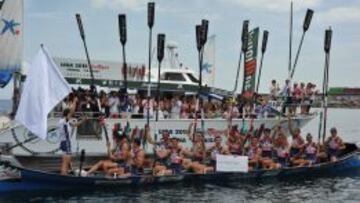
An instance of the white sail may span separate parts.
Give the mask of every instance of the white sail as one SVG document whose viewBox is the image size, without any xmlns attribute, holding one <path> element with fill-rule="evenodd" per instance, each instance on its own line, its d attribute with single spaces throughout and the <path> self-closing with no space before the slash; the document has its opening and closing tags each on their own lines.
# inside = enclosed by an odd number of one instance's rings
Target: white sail
<svg viewBox="0 0 360 203">
<path fill-rule="evenodd" d="M 214 86 L 215 78 L 215 41 L 216 35 L 213 35 L 209 37 L 207 43 L 206 43 L 204 48 L 203 65 L 202 70 L 203 80 L 205 84 L 212 87 Z"/>
<path fill-rule="evenodd" d="M 3 87 L 10 81 L 13 72 L 20 70 L 23 56 L 23 0 L 2 0 L 0 3 L 0 86 Z"/>
</svg>

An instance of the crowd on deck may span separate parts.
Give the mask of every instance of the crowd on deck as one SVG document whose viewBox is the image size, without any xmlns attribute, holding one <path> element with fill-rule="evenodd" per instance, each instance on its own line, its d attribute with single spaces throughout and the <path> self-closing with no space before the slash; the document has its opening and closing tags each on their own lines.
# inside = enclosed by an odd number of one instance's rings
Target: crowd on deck
<svg viewBox="0 0 360 203">
<path fill-rule="evenodd" d="M 279 106 L 282 107 L 282 112 L 285 113 L 287 109 L 291 113 L 299 112 L 303 114 L 309 113 L 311 105 L 315 98 L 315 86 L 311 83 L 300 83 L 300 86 L 296 81 L 292 87 L 287 79 L 284 86 L 281 90 L 279 84 L 273 79 L 271 83 L 269 97 L 265 99 L 258 95 L 255 99 L 243 99 L 240 95 L 234 100 L 229 97 L 222 99 L 207 97 L 201 97 L 200 103 L 197 103 L 196 95 L 177 95 L 165 94 L 161 95 L 158 105 L 155 97 L 151 97 L 148 103 L 147 96 L 138 94 L 125 96 L 122 91 L 111 91 L 108 93 L 101 91 L 95 94 L 89 89 L 78 89 L 73 91 L 63 102 L 58 109 L 60 111 L 66 108 L 75 108 L 75 112 L 101 112 L 108 117 L 117 118 L 130 114 L 132 118 L 155 118 L 158 109 L 158 119 L 191 119 L 196 116 L 206 118 L 239 118 L 243 116 L 248 117 L 273 117 L 277 114 Z"/>
<path fill-rule="evenodd" d="M 108 145 L 109 153 L 109 159 L 100 161 L 87 171 L 88 177 L 100 170 L 111 177 L 116 176 L 124 176 L 139 175 L 143 174 L 145 168 L 150 169 L 154 175 L 165 175 L 178 174 L 184 172 L 192 172 L 203 174 L 216 171 L 216 154 L 229 155 L 241 155 L 248 156 L 249 171 L 262 169 L 269 170 L 288 167 L 309 166 L 320 163 L 330 161 L 335 161 L 345 147 L 335 128 L 330 129 L 331 134 L 323 145 L 314 142 L 311 134 L 306 134 L 305 141 L 299 128 L 293 129 L 291 120 L 289 116 L 289 128 L 292 136 L 291 143 L 288 142 L 288 138 L 284 130 L 279 127 L 271 130 L 262 126 L 256 130 L 251 126 L 248 130 L 240 131 L 235 127 L 229 130 L 226 136 L 216 136 L 211 147 L 206 147 L 203 132 L 194 132 L 193 123 L 189 127 L 188 137 L 193 144 L 189 149 L 183 146 L 178 138 L 172 137 L 168 131 L 163 131 L 160 141 L 155 141 L 150 134 L 150 129 L 146 125 L 140 134 L 135 132 L 129 133 L 118 125 L 113 130 L 114 145 L 112 151 Z M 146 156 L 143 148 L 148 142 L 154 145 L 155 158 L 151 159 Z"/>
</svg>

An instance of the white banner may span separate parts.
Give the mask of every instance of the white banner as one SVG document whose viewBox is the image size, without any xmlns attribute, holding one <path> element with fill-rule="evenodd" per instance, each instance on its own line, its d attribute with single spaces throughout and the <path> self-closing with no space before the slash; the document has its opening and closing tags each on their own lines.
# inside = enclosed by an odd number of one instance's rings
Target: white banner
<svg viewBox="0 0 360 203">
<path fill-rule="evenodd" d="M 221 155 L 217 154 L 216 157 L 216 171 L 221 172 L 248 172 L 248 158 L 247 156 L 243 156 L 225 155 Z"/>
</svg>

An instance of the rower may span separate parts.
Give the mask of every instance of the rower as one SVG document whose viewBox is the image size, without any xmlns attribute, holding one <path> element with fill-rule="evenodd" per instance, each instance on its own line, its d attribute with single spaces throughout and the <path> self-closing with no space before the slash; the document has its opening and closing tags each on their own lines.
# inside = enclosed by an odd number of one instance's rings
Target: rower
<svg viewBox="0 0 360 203">
<path fill-rule="evenodd" d="M 87 118 L 82 119 L 81 121 L 77 122 L 73 119 L 72 118 L 72 111 L 69 109 L 64 109 L 63 113 L 63 117 L 59 120 L 58 125 L 58 132 L 60 139 L 61 137 L 60 149 L 63 153 L 62 157 L 61 174 L 62 175 L 67 175 L 68 171 L 71 167 L 71 157 L 72 153 L 71 146 L 71 142 L 70 137 L 73 132 L 73 127 L 77 127 L 83 123 Z"/>
<path fill-rule="evenodd" d="M 318 155 L 318 148 L 315 142 L 313 142 L 312 138 L 313 138 L 311 134 L 309 132 L 306 137 L 306 144 L 304 145 L 305 159 L 306 159 L 308 163 L 307 164 L 311 166 L 312 165 L 317 163 L 318 158 L 317 153 Z"/>
<path fill-rule="evenodd" d="M 242 147 L 244 144 L 244 138 L 237 129 L 237 126 L 233 126 L 230 132 L 227 140 L 227 144 L 229 151 L 232 155 L 242 155 L 243 153 L 243 147 Z"/>
<path fill-rule="evenodd" d="M 171 169 L 173 174 L 177 174 L 181 173 L 182 169 L 183 169 L 182 165 L 183 157 L 183 150 L 180 144 L 179 143 L 179 139 L 174 137 L 172 138 L 171 139 L 171 144 L 169 152 L 170 156 L 170 169 Z"/>
<path fill-rule="evenodd" d="M 137 139 L 135 139 L 132 143 L 132 147 L 131 154 L 132 158 L 131 159 L 131 174 L 134 175 L 139 175 L 144 172 L 143 171 L 144 166 L 145 154 L 143 149 L 141 149 L 141 141 Z"/>
<path fill-rule="evenodd" d="M 268 128 L 264 129 L 264 132 L 260 139 L 261 155 L 261 163 L 262 167 L 269 170 L 272 169 L 277 168 L 277 166 L 274 162 L 272 158 L 273 158 L 273 139 L 271 136 L 271 130 Z"/>
<path fill-rule="evenodd" d="M 216 155 L 219 154 L 231 154 L 221 145 L 221 141 L 222 141 L 220 136 L 216 136 L 214 140 L 214 145 L 208 149 L 208 153 L 210 153 L 210 166 L 214 167 L 215 169 L 216 165 Z"/>
<path fill-rule="evenodd" d="M 121 176 L 128 175 L 128 173 L 129 169 L 128 164 L 130 157 L 130 147 L 127 138 L 120 129 L 114 127 L 113 134 L 115 146 L 114 149 L 108 152 L 109 156 L 109 160 L 102 160 L 95 164 L 87 173 L 87 175 L 89 175 L 100 169 L 102 169 L 106 174 L 110 176 L 116 174 L 117 176 Z M 108 146 L 108 149 L 110 149 L 110 146 Z"/>
<path fill-rule="evenodd" d="M 261 150 L 259 146 L 258 145 L 258 138 L 256 137 L 252 137 L 251 140 L 250 144 L 245 150 L 249 160 L 249 170 L 258 169 L 259 165 L 259 163 L 261 155 Z"/>
<path fill-rule="evenodd" d="M 150 133 L 150 129 L 147 134 L 146 132 L 146 137 L 147 141 L 151 144 L 156 145 L 156 151 L 157 161 L 159 161 L 162 165 L 167 166 L 169 166 L 168 158 L 169 154 L 170 147 L 171 143 L 169 130 L 168 132 L 167 130 L 162 131 L 162 137 L 160 141 L 159 142 L 155 142 L 151 136 Z"/>
<path fill-rule="evenodd" d="M 294 165 L 298 165 L 300 164 L 298 158 L 299 160 L 301 155 L 301 151 L 303 148 L 305 143 L 302 137 L 301 136 L 301 130 L 298 128 L 293 129 L 291 119 L 289 114 L 288 118 L 288 122 L 289 130 L 292 136 L 292 141 L 290 151 L 290 155 L 291 161 Z"/>
<path fill-rule="evenodd" d="M 336 161 L 339 154 L 341 150 L 345 148 L 345 146 L 342 140 L 337 134 L 337 129 L 333 127 L 330 131 L 331 135 L 325 143 L 325 145 L 327 148 L 328 159 L 331 161 Z"/>
<path fill-rule="evenodd" d="M 275 146 L 277 161 L 279 163 L 279 167 L 286 167 L 288 166 L 289 150 L 289 146 L 286 135 L 281 131 L 279 131 L 276 137 L 275 142 Z"/>
</svg>

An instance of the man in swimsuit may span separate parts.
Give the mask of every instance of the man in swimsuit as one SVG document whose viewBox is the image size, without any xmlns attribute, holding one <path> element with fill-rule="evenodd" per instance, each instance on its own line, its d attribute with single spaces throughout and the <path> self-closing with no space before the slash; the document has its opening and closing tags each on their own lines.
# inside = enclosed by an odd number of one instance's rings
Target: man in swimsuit
<svg viewBox="0 0 360 203">
<path fill-rule="evenodd" d="M 131 162 L 130 160 L 131 166 L 131 174 L 134 175 L 139 175 L 143 173 L 144 164 L 145 158 L 145 153 L 143 149 L 141 149 L 141 140 L 135 139 L 132 143 L 131 158 Z"/>
<path fill-rule="evenodd" d="M 342 140 L 337 134 L 337 129 L 333 127 L 330 131 L 331 135 L 327 140 L 325 143 L 325 145 L 327 149 L 328 159 L 331 161 L 336 161 L 338 156 L 339 156 L 341 149 L 342 151 L 345 147 L 345 146 Z"/>
<path fill-rule="evenodd" d="M 109 159 L 100 161 L 91 168 L 87 173 L 87 175 L 89 175 L 100 169 L 102 169 L 107 175 L 111 176 L 115 174 L 118 176 L 125 176 L 129 175 L 128 172 L 129 171 L 128 162 L 130 158 L 130 147 L 128 143 L 127 137 L 123 135 L 121 135 L 121 136 L 117 138 L 115 136 L 114 140 L 116 144 L 116 145 L 113 150 L 109 151 Z M 110 149 L 109 145 L 107 149 Z"/>
<path fill-rule="evenodd" d="M 165 130 L 163 131 L 162 132 L 162 137 L 160 141 L 159 142 L 155 142 L 149 133 L 146 134 L 146 138 L 149 143 L 154 145 L 156 154 L 157 160 L 160 164 L 166 167 L 170 166 L 169 165 L 168 159 L 171 142 L 170 135 L 169 131 Z"/>
<path fill-rule="evenodd" d="M 258 145 L 258 138 L 254 136 L 254 137 L 251 138 L 251 141 L 249 145 L 245 150 L 249 160 L 249 170 L 258 169 L 259 165 L 259 163 L 261 156 L 261 150 Z"/>
<path fill-rule="evenodd" d="M 208 149 L 208 153 L 210 154 L 210 166 L 214 167 L 215 170 L 216 164 L 216 155 L 219 154 L 230 154 L 228 150 L 222 146 L 221 142 L 221 138 L 220 136 L 216 136 L 214 140 L 214 145 Z"/>
</svg>

